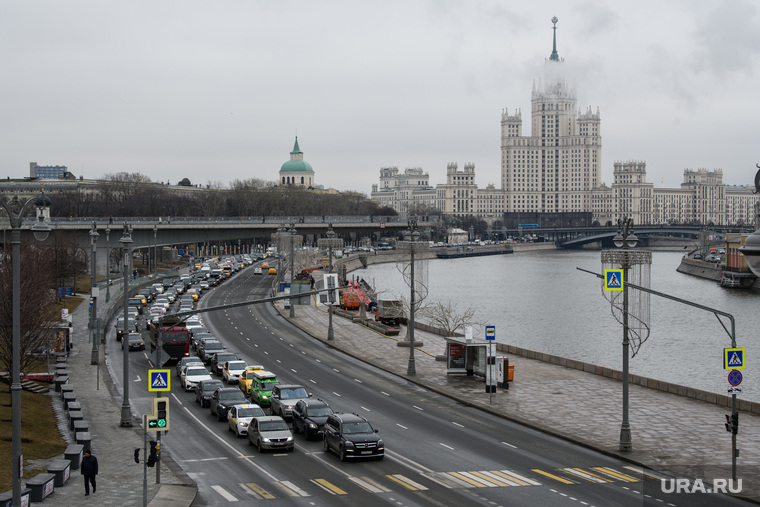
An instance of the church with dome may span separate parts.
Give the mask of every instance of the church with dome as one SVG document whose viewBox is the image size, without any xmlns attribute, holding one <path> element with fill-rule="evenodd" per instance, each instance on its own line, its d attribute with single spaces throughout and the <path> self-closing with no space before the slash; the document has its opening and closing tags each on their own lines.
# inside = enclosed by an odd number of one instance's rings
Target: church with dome
<svg viewBox="0 0 760 507">
<path fill-rule="evenodd" d="M 283 164 L 279 172 L 279 182 L 280 186 L 298 186 L 308 188 L 315 188 L 314 171 L 309 163 L 303 160 L 303 153 L 299 147 L 297 135 L 293 149 L 290 153 L 290 160 Z"/>
</svg>

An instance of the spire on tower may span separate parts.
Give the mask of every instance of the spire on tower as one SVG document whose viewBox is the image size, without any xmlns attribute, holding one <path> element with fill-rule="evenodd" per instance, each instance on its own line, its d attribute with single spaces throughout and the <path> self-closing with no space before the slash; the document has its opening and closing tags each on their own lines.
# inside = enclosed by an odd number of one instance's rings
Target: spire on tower
<svg viewBox="0 0 760 507">
<path fill-rule="evenodd" d="M 555 15 L 551 20 L 553 24 L 553 50 L 550 56 L 549 60 L 559 62 L 560 60 L 557 52 L 556 33 L 556 26 L 558 19 Z"/>
</svg>

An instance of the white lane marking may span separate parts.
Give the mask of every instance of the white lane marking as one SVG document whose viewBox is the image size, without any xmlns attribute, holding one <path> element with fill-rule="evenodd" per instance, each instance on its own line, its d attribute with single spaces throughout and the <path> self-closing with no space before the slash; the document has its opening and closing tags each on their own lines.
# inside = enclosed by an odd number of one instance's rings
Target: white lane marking
<svg viewBox="0 0 760 507">
<path fill-rule="evenodd" d="M 339 393 L 335 392 L 333 392 L 333 394 L 339 397 L 341 397 L 341 395 Z"/>
<path fill-rule="evenodd" d="M 452 425 L 453 424 L 459 427 L 464 428 L 465 426 L 459 423 L 452 421 Z"/>
<path fill-rule="evenodd" d="M 398 423 L 396 423 L 397 426 L 403 429 L 408 429 L 408 428 Z"/>
<path fill-rule="evenodd" d="M 296 370 L 292 368 L 291 367 L 291 371 L 294 373 L 297 373 L 297 370 Z"/>
<path fill-rule="evenodd" d="M 502 441 L 502 445 L 503 444 L 516 449 L 517 448 L 516 446 L 511 444 L 507 442 Z"/>
<path fill-rule="evenodd" d="M 290 481 L 281 481 L 276 484 L 280 487 L 288 494 L 292 496 L 297 496 L 306 497 L 311 496 L 310 494 L 298 487 Z"/>
<path fill-rule="evenodd" d="M 449 449 L 453 451 L 454 449 L 454 448 L 443 443 L 440 443 L 440 445 Z"/>
<path fill-rule="evenodd" d="M 353 482 L 360 487 L 372 493 L 390 492 L 390 490 L 373 481 L 367 477 L 356 477 L 352 476 L 347 478 Z"/>
<path fill-rule="evenodd" d="M 338 369 L 334 368 L 333 369 L 336 373 L 340 373 L 340 371 Z"/>
<path fill-rule="evenodd" d="M 381 395 L 382 394 L 386 396 L 391 396 L 390 394 L 383 391 L 381 391 Z"/>
<path fill-rule="evenodd" d="M 368 411 L 372 411 L 369 408 L 362 406 L 359 407 L 364 410 L 370 412 Z"/>
<path fill-rule="evenodd" d="M 314 384 L 316 384 L 318 383 L 314 380 L 313 379 L 309 379 L 309 383 L 310 382 Z"/>
<path fill-rule="evenodd" d="M 183 405 L 182 401 L 177 397 L 175 393 L 171 393 L 172 397 L 181 405 Z"/>
<path fill-rule="evenodd" d="M 213 489 L 228 501 L 231 502 L 236 502 L 239 500 L 238 499 L 228 492 L 225 489 L 218 485 L 213 485 L 212 488 Z"/>
<path fill-rule="evenodd" d="M 424 409 L 418 406 L 414 405 L 413 404 L 413 408 L 418 409 L 416 410 L 424 411 Z"/>
<path fill-rule="evenodd" d="M 137 374 L 135 382 L 140 382 L 141 380 L 140 376 L 138 375 Z"/>
</svg>

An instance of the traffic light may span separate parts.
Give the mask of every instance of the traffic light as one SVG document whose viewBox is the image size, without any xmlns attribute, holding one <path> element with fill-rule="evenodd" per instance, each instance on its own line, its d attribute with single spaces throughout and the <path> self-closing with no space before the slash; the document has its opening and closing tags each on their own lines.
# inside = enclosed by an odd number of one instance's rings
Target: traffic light
<svg viewBox="0 0 760 507">
<path fill-rule="evenodd" d="M 138 448 L 136 448 L 134 452 L 134 456 L 135 462 L 139 464 L 140 462 L 139 455 L 140 449 Z"/>
<path fill-rule="evenodd" d="M 727 432 L 731 432 L 732 430 L 732 420 L 731 415 L 727 414 L 725 415 L 726 419 L 725 427 Z"/>
<path fill-rule="evenodd" d="M 152 398 L 152 412 L 150 415 L 146 415 L 147 425 L 146 431 L 168 431 L 170 426 L 169 421 L 169 397 L 159 397 L 157 398 Z"/>
<path fill-rule="evenodd" d="M 149 455 L 147 461 L 147 467 L 154 467 L 156 462 L 158 461 L 158 446 L 156 441 L 151 440 L 149 443 L 150 445 L 150 450 Z"/>
<path fill-rule="evenodd" d="M 734 435 L 738 434 L 738 426 L 739 414 L 738 412 L 734 412 L 732 416 L 732 432 Z"/>
</svg>

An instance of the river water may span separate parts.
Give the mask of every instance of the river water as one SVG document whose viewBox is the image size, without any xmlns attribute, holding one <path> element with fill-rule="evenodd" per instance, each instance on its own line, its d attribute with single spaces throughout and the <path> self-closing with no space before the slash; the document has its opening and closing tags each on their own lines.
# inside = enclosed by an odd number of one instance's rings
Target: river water
<svg viewBox="0 0 760 507">
<path fill-rule="evenodd" d="M 452 302 L 460 311 L 471 306 L 476 311 L 475 320 L 483 324 L 474 328 L 476 339 L 484 339 L 484 325 L 495 325 L 496 341 L 622 370 L 622 327 L 611 313 L 610 304 L 603 296 L 600 279 L 575 267 L 601 273 L 601 253 L 597 251 L 543 250 L 465 259 L 431 260 L 427 262 L 428 302 Z M 650 336 L 630 362 L 631 373 L 723 394 L 728 386 L 727 371 L 723 369 L 723 349 L 731 346 L 730 337 L 713 313 L 652 295 L 650 301 Z M 737 346 L 746 349 L 742 399 L 760 401 L 759 377 L 760 347 L 756 336 L 760 333 L 760 293 L 722 288 L 715 282 L 676 272 L 683 253 L 655 251 L 651 267 L 651 289 L 731 314 L 735 317 Z M 352 276 L 364 278 L 389 298 L 410 295 L 396 264 L 377 264 L 351 272 Z M 730 330 L 730 321 L 723 317 L 726 327 Z"/>
</svg>

